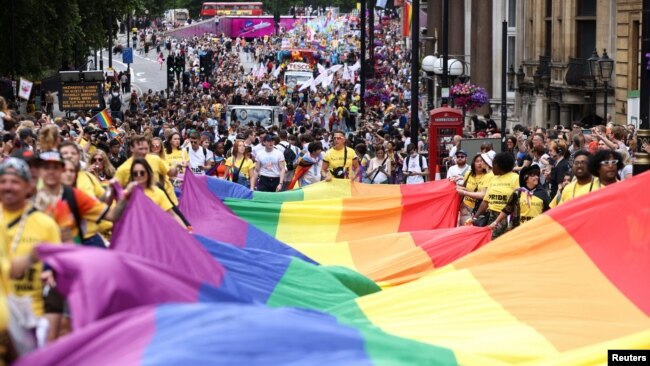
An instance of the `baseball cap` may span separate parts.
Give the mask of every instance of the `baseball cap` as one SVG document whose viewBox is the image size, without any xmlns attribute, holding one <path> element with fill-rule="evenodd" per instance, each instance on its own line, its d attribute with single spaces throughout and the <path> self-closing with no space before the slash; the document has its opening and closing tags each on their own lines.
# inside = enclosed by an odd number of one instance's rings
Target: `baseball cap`
<svg viewBox="0 0 650 366">
<path fill-rule="evenodd" d="M 457 151 L 455 155 L 458 156 L 460 153 L 460 155 L 464 155 L 466 158 L 468 154 L 463 150 L 461 149 Z"/>
<path fill-rule="evenodd" d="M 46 163 L 51 162 L 63 164 L 63 160 L 60 155 L 58 151 L 48 151 L 40 154 L 38 159 L 39 163 Z"/>
<path fill-rule="evenodd" d="M 269 133 L 265 136 L 263 141 L 266 142 L 271 141 L 275 141 L 275 139 L 274 135 L 273 135 Z"/>
<path fill-rule="evenodd" d="M 480 154 L 482 158 L 488 166 L 492 168 L 493 162 L 493 160 L 496 154 L 497 153 L 493 151 L 489 151 L 485 153 Z"/>
<path fill-rule="evenodd" d="M 26 139 L 27 137 L 38 138 L 30 128 L 24 128 L 19 131 L 19 138 L 22 140 Z"/>
<path fill-rule="evenodd" d="M 24 148 L 22 148 L 12 153 L 12 157 L 20 159 L 26 162 L 28 165 L 31 164 L 37 160 L 37 157 L 35 153 L 31 150 Z"/>
<path fill-rule="evenodd" d="M 24 160 L 14 157 L 9 157 L 3 161 L 0 165 L 0 176 L 7 174 L 13 174 L 19 177 L 28 182 L 31 180 L 31 173 L 30 169 L 28 165 Z"/>
</svg>

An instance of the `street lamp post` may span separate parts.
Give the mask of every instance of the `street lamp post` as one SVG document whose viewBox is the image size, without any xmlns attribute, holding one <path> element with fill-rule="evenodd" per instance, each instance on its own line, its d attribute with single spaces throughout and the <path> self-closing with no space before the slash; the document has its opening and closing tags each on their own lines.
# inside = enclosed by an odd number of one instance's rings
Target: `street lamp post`
<svg viewBox="0 0 650 366">
<path fill-rule="evenodd" d="M 599 73 L 598 63 L 599 59 L 596 48 L 594 50 L 591 57 L 587 60 L 589 68 L 590 73 L 590 77 L 592 85 L 593 96 L 592 101 L 593 105 L 592 126 L 595 126 L 596 122 L 596 85 Z"/>
<path fill-rule="evenodd" d="M 420 29 L 419 20 L 420 8 L 419 6 L 420 0 L 415 0 L 412 4 L 411 33 L 412 39 L 411 52 L 411 71 L 410 75 L 411 91 L 411 99 L 410 103 L 411 109 L 411 119 L 410 128 L 411 142 L 417 145 L 420 122 L 419 124 L 419 109 L 418 105 L 419 97 L 419 47 L 420 49 L 419 39 Z"/>
<path fill-rule="evenodd" d="M 598 61 L 598 64 L 601 78 L 603 82 L 604 90 L 604 115 L 605 123 L 607 123 L 607 118 L 608 96 L 608 85 L 613 69 L 614 64 L 614 60 L 608 57 L 606 50 L 605 48 L 601 57 Z"/>
<path fill-rule="evenodd" d="M 427 76 L 427 93 L 428 91 L 427 99 L 428 111 L 431 111 L 434 107 L 433 98 L 434 90 L 433 81 L 434 75 L 435 65 L 438 59 L 437 57 L 431 55 L 427 55 L 422 61 L 422 69 L 426 72 Z"/>
</svg>

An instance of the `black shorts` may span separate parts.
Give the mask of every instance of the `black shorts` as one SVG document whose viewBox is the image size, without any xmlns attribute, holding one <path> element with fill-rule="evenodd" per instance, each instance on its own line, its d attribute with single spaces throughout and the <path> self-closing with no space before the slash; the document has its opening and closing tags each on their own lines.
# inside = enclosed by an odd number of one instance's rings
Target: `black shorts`
<svg viewBox="0 0 650 366">
<path fill-rule="evenodd" d="M 50 288 L 46 296 L 44 296 L 44 313 L 48 313 L 63 314 L 64 312 L 64 306 L 65 300 L 63 296 L 54 288 Z"/>
<path fill-rule="evenodd" d="M 258 191 L 269 192 L 276 192 L 277 187 L 280 183 L 280 178 L 278 177 L 276 178 L 264 176 L 260 176 L 259 182 L 257 187 Z"/>
</svg>

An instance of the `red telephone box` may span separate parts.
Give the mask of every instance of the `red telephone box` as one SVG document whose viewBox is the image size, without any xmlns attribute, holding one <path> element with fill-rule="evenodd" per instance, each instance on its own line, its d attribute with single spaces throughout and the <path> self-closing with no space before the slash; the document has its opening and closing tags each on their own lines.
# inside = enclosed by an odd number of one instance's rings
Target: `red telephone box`
<svg viewBox="0 0 650 366">
<path fill-rule="evenodd" d="M 429 168 L 430 180 L 435 180 L 436 166 L 441 167 L 441 176 L 443 173 L 444 163 L 443 158 L 447 157 L 452 147 L 453 136 L 458 135 L 462 136 L 463 122 L 461 111 L 448 107 L 440 107 L 430 111 L 429 134 Z"/>
</svg>

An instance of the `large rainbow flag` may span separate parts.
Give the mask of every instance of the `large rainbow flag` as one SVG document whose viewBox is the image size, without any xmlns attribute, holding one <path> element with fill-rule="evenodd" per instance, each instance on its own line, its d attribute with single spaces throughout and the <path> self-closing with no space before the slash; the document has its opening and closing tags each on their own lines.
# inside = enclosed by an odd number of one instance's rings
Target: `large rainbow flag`
<svg viewBox="0 0 650 366">
<path fill-rule="evenodd" d="M 434 269 L 443 266 L 489 242 L 492 233 L 486 228 L 465 227 L 461 228 L 413 231 L 369 236 L 361 239 L 331 243 L 294 242 L 290 244 L 292 249 L 321 264 L 343 266 L 354 270 L 370 278 L 383 286 L 389 286 L 413 280 Z M 251 203 L 269 204 L 262 202 L 265 196 L 258 196 L 242 186 L 213 178 L 197 176 L 188 176 L 183 188 L 180 207 L 192 223 L 196 233 L 210 238 L 240 246 L 263 248 L 270 251 L 278 251 L 271 246 L 265 245 L 266 240 L 285 251 L 287 246 L 266 234 L 258 232 L 254 240 L 250 239 L 250 225 L 235 215 L 211 194 L 218 191 L 222 194 L 251 197 Z M 326 195 L 375 199 L 379 197 L 400 194 L 407 197 L 424 197 L 437 189 L 448 189 L 448 182 L 439 182 L 423 185 L 384 186 L 353 183 L 348 180 L 339 180 L 335 182 L 315 184 L 302 189 L 289 192 L 277 193 L 275 198 L 279 203 L 311 202 L 319 202 L 315 197 Z M 274 194 L 267 194 L 268 199 L 274 199 Z M 260 210 L 261 215 L 269 213 Z"/>
<path fill-rule="evenodd" d="M 526 363 L 574 365 L 606 364 L 608 349 L 650 349 L 650 293 L 647 286 L 650 269 L 650 193 L 647 188 L 650 183 L 650 174 L 646 173 L 574 200 L 550 211 L 446 267 L 412 282 L 357 299 L 329 310 L 340 318 L 358 324 L 370 324 L 392 334 L 428 343 L 510 364 Z"/>
</svg>

